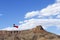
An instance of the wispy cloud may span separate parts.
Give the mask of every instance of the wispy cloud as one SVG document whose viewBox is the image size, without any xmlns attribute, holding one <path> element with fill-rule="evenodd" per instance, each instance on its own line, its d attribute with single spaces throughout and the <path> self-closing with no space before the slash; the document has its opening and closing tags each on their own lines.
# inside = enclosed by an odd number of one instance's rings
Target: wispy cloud
<svg viewBox="0 0 60 40">
<path fill-rule="evenodd" d="M 18 30 L 17 28 L 13 27 L 5 27 L 7 28 L 0 29 L 1 30 L 5 30 L 9 31 Z"/>
<path fill-rule="evenodd" d="M 41 18 L 41 17 L 48 17 L 48 18 L 52 18 L 53 16 L 56 16 L 57 19 L 57 16 L 59 16 L 60 15 L 60 1 L 58 0 L 54 4 L 51 5 L 48 5 L 47 7 L 42 9 L 42 10 L 37 10 L 37 11 L 28 12 L 28 13 L 26 13 L 25 18 L 30 18 L 36 16 Z M 51 17 L 52 16 L 52 17 Z"/>
<path fill-rule="evenodd" d="M 53 25 L 57 27 L 58 28 L 60 28 L 60 19 L 32 19 L 28 20 L 28 21 L 21 25 L 19 26 L 22 27 L 33 28 L 38 25 L 41 25 L 45 28 L 50 26 L 54 26 Z M 54 21 L 53 22 L 53 20 L 54 20 Z"/>
<path fill-rule="evenodd" d="M 19 28 L 9 27 L 2 29 L 5 30 L 24 30 L 33 28 L 37 26 L 38 25 L 42 25 L 44 29 L 45 28 L 48 28 L 50 26 L 56 26 L 59 30 L 60 26 L 60 19 L 30 19 L 26 21 L 25 19 L 26 22 L 23 22 L 23 24 L 19 25 Z"/>
<path fill-rule="evenodd" d="M 45 28 L 49 27 L 50 26 L 57 26 L 55 27 L 60 28 L 60 24 L 59 26 L 60 22 L 60 0 L 56 0 L 56 2 L 54 4 L 50 5 L 49 5 L 45 8 L 44 8 L 41 10 L 40 10 L 29 12 L 26 13 L 25 18 L 29 18 L 33 18 L 33 20 L 32 19 L 28 19 L 30 20 L 24 24 L 22 24 L 22 26 L 28 24 L 28 26 L 27 27 L 29 26 L 29 27 L 33 26 L 32 27 L 34 26 L 41 25 Z M 36 15 L 37 19 L 35 19 L 32 17 L 35 17 Z M 47 18 L 46 19 L 46 17 L 47 17 Z M 42 18 L 43 18 L 43 19 L 42 20 Z M 58 20 L 58 18 L 59 18 L 59 19 Z M 32 23 L 31 24 L 31 22 L 32 22 Z M 28 23 L 28 22 L 29 22 L 29 23 Z M 30 23 L 30 25 L 29 24 Z"/>
</svg>

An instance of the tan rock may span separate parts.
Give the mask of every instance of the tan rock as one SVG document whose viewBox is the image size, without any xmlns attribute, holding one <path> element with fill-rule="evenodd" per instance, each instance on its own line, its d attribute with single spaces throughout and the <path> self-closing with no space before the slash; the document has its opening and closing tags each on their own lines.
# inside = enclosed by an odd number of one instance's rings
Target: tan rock
<svg viewBox="0 0 60 40">
<path fill-rule="evenodd" d="M 6 30 L 0 31 L 0 40 L 60 40 L 60 35 L 58 35 L 48 32 L 47 31 L 43 29 L 41 25 L 37 26 L 36 27 L 36 28 L 31 29 L 27 30 L 17 31 L 4 31 Z"/>
</svg>

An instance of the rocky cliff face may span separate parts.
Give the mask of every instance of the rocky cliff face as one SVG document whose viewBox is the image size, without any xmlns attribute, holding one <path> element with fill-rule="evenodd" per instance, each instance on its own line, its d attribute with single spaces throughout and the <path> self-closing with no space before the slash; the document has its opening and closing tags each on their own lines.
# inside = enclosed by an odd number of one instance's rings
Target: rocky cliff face
<svg viewBox="0 0 60 40">
<path fill-rule="evenodd" d="M 31 29 L 27 30 L 17 31 L 0 31 L 0 40 L 60 40 L 60 36 L 46 31 L 41 27 L 43 26 L 36 26 L 36 28 Z"/>
</svg>

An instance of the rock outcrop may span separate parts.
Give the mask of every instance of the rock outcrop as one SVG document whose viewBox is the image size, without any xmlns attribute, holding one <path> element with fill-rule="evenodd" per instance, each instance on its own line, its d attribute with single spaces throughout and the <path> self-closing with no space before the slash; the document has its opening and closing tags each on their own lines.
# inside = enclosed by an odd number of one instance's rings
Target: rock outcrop
<svg viewBox="0 0 60 40">
<path fill-rule="evenodd" d="M 7 30 L 3 31 L 5 30 L 1 31 L 0 32 L 0 40 L 60 40 L 60 36 L 46 31 L 43 29 L 41 25 L 37 26 L 36 27 L 36 28 L 31 29 L 27 30 L 17 31 L 5 31 Z"/>
</svg>

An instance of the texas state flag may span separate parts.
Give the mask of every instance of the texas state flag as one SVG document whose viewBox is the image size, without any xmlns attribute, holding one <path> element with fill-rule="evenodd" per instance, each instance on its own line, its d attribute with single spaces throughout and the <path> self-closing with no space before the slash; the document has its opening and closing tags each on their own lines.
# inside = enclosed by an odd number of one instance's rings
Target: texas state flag
<svg viewBox="0 0 60 40">
<path fill-rule="evenodd" d="M 13 25 L 13 26 L 13 27 L 17 28 L 19 27 L 14 24 Z"/>
</svg>

